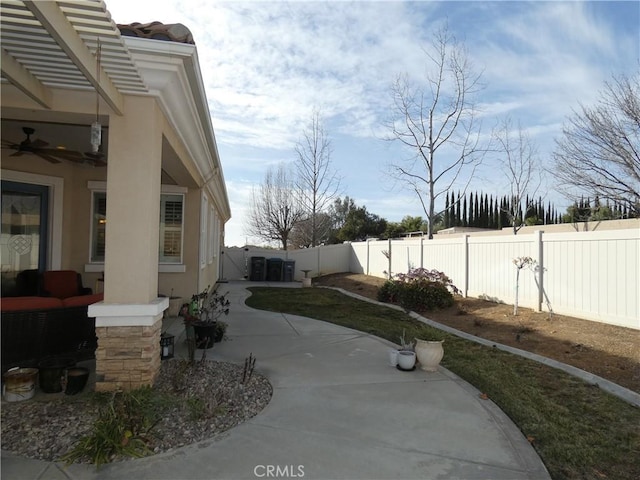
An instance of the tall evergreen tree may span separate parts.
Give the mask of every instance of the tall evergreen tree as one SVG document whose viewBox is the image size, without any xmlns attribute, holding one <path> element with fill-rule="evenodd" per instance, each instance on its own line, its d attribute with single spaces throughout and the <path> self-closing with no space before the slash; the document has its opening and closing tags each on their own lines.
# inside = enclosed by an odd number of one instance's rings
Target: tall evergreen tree
<svg viewBox="0 0 640 480">
<path fill-rule="evenodd" d="M 467 206 L 467 199 L 466 195 L 463 199 L 462 221 L 462 226 L 467 227 L 468 225 Z"/>
<path fill-rule="evenodd" d="M 445 202 L 444 221 L 444 228 L 449 228 L 450 218 L 451 212 L 450 207 L 449 196 L 448 193 L 445 197 L 446 203 Z"/>
</svg>

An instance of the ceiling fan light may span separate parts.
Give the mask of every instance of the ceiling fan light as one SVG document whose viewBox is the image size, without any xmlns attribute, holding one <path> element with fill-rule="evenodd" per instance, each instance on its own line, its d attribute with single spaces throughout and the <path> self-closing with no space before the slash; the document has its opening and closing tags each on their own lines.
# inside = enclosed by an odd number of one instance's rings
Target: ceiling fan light
<svg viewBox="0 0 640 480">
<path fill-rule="evenodd" d="M 93 122 L 91 125 L 91 136 L 90 141 L 92 148 L 92 153 L 98 153 L 101 142 L 101 124 L 98 122 Z"/>
</svg>

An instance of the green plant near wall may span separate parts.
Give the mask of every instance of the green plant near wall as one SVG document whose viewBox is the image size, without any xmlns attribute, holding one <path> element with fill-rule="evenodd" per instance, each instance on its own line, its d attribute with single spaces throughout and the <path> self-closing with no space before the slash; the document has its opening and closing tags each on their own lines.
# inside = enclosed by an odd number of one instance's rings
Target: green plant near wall
<svg viewBox="0 0 640 480">
<path fill-rule="evenodd" d="M 150 432 L 160 419 L 162 412 L 172 404 L 172 399 L 167 395 L 160 394 L 149 387 L 144 387 L 128 392 L 116 392 L 108 394 L 100 394 L 96 395 L 96 401 L 101 403 L 98 416 L 89 435 L 81 438 L 73 449 L 60 459 L 68 464 L 84 459 L 88 459 L 98 467 L 120 456 L 139 458 L 152 453 L 148 447 L 150 439 Z"/>
</svg>

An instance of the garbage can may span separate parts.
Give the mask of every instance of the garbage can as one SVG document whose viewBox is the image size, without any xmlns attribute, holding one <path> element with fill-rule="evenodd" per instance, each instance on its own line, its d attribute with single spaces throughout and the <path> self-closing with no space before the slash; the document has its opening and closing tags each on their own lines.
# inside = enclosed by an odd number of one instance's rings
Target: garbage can
<svg viewBox="0 0 640 480">
<path fill-rule="evenodd" d="M 284 262 L 283 273 L 283 281 L 286 282 L 293 282 L 294 280 L 295 262 L 294 260 L 285 260 Z"/>
<path fill-rule="evenodd" d="M 282 281 L 283 260 L 279 258 L 271 258 L 267 260 L 267 276 L 266 280 L 269 281 L 278 281 L 276 282 Z"/>
<path fill-rule="evenodd" d="M 251 257 L 251 261 L 250 280 L 253 281 L 266 281 L 266 257 Z"/>
</svg>

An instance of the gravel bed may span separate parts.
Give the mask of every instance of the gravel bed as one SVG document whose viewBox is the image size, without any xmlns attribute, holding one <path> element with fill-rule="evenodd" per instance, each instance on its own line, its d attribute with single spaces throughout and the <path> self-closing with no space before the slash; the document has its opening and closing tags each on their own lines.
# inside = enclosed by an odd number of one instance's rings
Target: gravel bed
<svg viewBox="0 0 640 480">
<path fill-rule="evenodd" d="M 269 403 L 272 395 L 272 387 L 267 378 L 255 372 L 243 383 L 244 366 L 224 362 L 202 361 L 190 366 L 183 360 L 174 359 L 162 362 L 161 372 L 154 388 L 159 391 L 170 392 L 179 400 L 164 410 L 158 423 L 150 432 L 149 447 L 154 454 L 164 452 L 206 439 L 225 431 L 255 416 Z M 2 449 L 23 456 L 40 460 L 55 461 L 70 450 L 79 439 L 91 432 L 92 425 L 98 414 L 99 406 L 94 400 L 94 395 L 85 393 L 77 396 L 67 396 L 63 394 L 40 395 L 30 400 L 19 402 L 2 402 L 1 419 Z M 194 418 L 194 401 L 197 405 L 198 416 Z M 83 463 L 90 463 L 90 459 L 84 459 Z"/>
</svg>

